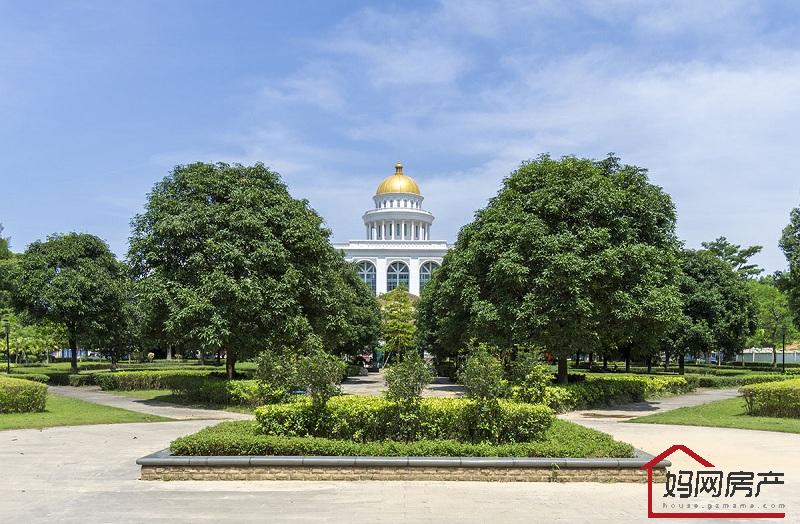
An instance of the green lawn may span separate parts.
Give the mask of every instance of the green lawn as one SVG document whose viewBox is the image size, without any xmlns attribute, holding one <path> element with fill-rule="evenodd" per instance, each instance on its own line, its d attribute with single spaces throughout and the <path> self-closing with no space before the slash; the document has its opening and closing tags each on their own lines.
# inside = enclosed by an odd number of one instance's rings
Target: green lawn
<svg viewBox="0 0 800 524">
<path fill-rule="evenodd" d="M 196 408 L 224 410 L 224 411 L 244 413 L 253 413 L 255 408 L 251 406 L 235 405 L 229 406 L 188 401 L 182 397 L 171 394 L 170 390 L 165 390 L 135 390 L 131 391 L 119 390 L 110 390 L 105 392 L 108 393 L 126 397 L 144 400 L 151 400 L 190 407 Z"/>
<path fill-rule="evenodd" d="M 35 413 L 18 413 L 0 414 L 0 430 L 13 429 L 42 428 L 58 426 L 123 423 L 155 422 L 172 420 L 167 418 L 158 416 L 145 414 L 83 401 L 54 394 L 49 392 L 45 412 Z"/>
<path fill-rule="evenodd" d="M 636 418 L 627 422 L 638 423 L 667 424 L 720 427 L 772 431 L 794 433 L 800 433 L 800 419 L 754 416 L 746 415 L 744 398 L 739 397 L 731 399 L 721 400 L 693 407 L 686 407 Z"/>
</svg>

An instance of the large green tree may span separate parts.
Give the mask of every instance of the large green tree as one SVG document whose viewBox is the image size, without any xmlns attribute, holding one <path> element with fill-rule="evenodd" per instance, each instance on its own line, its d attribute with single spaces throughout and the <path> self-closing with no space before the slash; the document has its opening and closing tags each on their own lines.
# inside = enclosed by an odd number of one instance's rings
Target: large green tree
<svg viewBox="0 0 800 524">
<path fill-rule="evenodd" d="M 330 232 L 305 200 L 293 199 L 278 175 L 260 164 L 251 166 L 197 163 L 178 167 L 151 190 L 144 213 L 134 217 L 128 257 L 137 281 L 138 292 L 151 304 L 167 343 L 188 347 L 200 345 L 201 350 L 222 350 L 226 354 L 228 377 L 234 376 L 236 360 L 252 356 L 263 348 L 304 347 L 311 336 L 318 336 L 327 352 L 351 351 L 353 346 L 370 344 L 377 332 L 377 304 L 367 288 L 329 242 Z"/>
<path fill-rule="evenodd" d="M 788 299 L 784 293 L 777 288 L 772 277 L 768 277 L 757 281 L 749 281 L 749 287 L 750 291 L 755 300 L 757 309 L 756 326 L 755 332 L 748 341 L 750 345 L 760 347 L 770 347 L 773 351 L 773 367 L 777 366 L 777 349 L 784 340 L 793 341 L 797 336 L 797 330 L 794 325 Z"/>
<path fill-rule="evenodd" d="M 648 181 L 646 169 L 622 164 L 614 155 L 600 161 L 571 157 L 557 160 L 545 155 L 524 163 L 504 181 L 502 190 L 461 230 L 456 243 L 423 292 L 419 318 L 422 343 L 441 357 L 466 346 L 470 338 L 504 348 L 539 346 L 559 358 L 559 381 L 566 382 L 567 357 L 577 352 L 633 345 L 654 348 L 666 327 L 679 316 L 680 304 L 676 280 L 679 271 L 674 206 L 668 194 Z"/>
<path fill-rule="evenodd" d="M 72 352 L 72 371 L 77 374 L 77 354 L 79 339 L 92 342 L 98 341 L 99 335 L 109 329 L 117 318 L 123 303 L 123 291 L 127 277 L 124 265 L 118 261 L 105 242 L 97 237 L 89 234 L 70 233 L 52 235 L 45 241 L 34 241 L 12 267 L 12 300 L 17 310 L 22 310 L 35 319 L 46 320 L 63 325 L 66 330 L 68 342 Z"/>
<path fill-rule="evenodd" d="M 730 265 L 737 274 L 746 278 L 752 278 L 756 277 L 764 271 L 755 264 L 749 263 L 749 259 L 753 256 L 762 251 L 762 246 L 756 245 L 743 248 L 739 245 L 730 242 L 723 236 L 709 242 L 703 242 L 702 247 Z"/>
<path fill-rule="evenodd" d="M 779 244 L 785 255 L 788 263 L 788 270 L 779 274 L 778 284 L 781 289 L 786 292 L 793 315 L 795 324 L 800 326 L 800 207 L 792 210 L 790 214 L 790 223 L 784 228 Z"/>
<path fill-rule="evenodd" d="M 754 333 L 756 326 L 756 305 L 745 280 L 730 265 L 708 250 L 684 250 L 681 257 L 682 271 L 679 282 L 684 314 L 666 335 L 663 341 L 665 351 L 679 356 L 680 373 L 683 372 L 684 357 L 688 354 L 706 356 L 714 350 L 731 357 L 744 347 L 748 336 Z"/>
</svg>

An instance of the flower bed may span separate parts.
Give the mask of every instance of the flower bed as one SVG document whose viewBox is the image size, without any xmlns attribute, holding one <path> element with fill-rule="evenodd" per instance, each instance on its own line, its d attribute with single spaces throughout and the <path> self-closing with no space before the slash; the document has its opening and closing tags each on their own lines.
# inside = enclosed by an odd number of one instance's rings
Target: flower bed
<svg viewBox="0 0 800 524">
<path fill-rule="evenodd" d="M 753 415 L 795 418 L 800 418 L 800 379 L 795 378 L 790 380 L 744 386 L 739 390 L 745 399 L 748 414 Z"/>
<path fill-rule="evenodd" d="M 47 397 L 47 386 L 38 382 L 30 380 L 24 380 L 3 376 L 0 379 L 0 413 L 13 413 L 40 412 L 44 411 Z"/>
</svg>

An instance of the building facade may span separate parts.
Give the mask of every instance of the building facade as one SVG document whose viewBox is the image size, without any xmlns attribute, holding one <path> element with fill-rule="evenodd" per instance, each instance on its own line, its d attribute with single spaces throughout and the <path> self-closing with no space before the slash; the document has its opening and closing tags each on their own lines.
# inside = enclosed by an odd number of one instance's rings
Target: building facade
<svg viewBox="0 0 800 524">
<path fill-rule="evenodd" d="M 362 217 L 365 228 L 365 239 L 333 244 L 344 252 L 346 260 L 356 263 L 359 275 L 376 294 L 384 293 L 402 285 L 412 293 L 418 296 L 434 270 L 439 267 L 449 246 L 445 240 L 432 240 L 431 226 L 434 220 L 433 214 L 421 207 L 424 199 L 416 182 L 403 173 L 403 166 L 399 161 L 395 167 L 395 173 L 382 181 L 373 197 L 373 207 L 365 212 Z"/>
</svg>

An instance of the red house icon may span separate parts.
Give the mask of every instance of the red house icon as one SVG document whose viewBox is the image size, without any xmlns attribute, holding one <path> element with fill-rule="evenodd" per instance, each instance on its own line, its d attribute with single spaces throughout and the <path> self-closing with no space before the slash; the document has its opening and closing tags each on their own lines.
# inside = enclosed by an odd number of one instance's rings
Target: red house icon
<svg viewBox="0 0 800 524">
<path fill-rule="evenodd" d="M 699 455 L 685 445 L 677 444 L 672 446 L 658 455 L 640 468 L 648 470 L 648 518 L 723 518 L 727 519 L 736 518 L 785 518 L 785 513 L 766 513 L 730 512 L 655 512 L 653 508 L 653 468 L 676 451 L 682 451 L 704 467 L 709 468 L 715 467 L 712 463 Z"/>
</svg>

